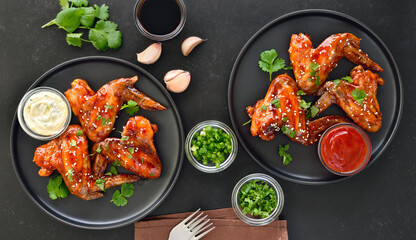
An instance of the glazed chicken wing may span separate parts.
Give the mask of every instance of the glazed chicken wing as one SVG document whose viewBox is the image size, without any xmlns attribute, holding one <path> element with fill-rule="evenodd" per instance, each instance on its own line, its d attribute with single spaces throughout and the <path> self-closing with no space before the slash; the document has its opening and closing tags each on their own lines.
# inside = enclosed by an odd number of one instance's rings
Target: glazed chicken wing
<svg viewBox="0 0 416 240">
<path fill-rule="evenodd" d="M 138 105 L 140 107 L 146 110 L 165 110 L 166 108 L 137 90 L 133 85 L 138 80 L 137 76 L 130 78 L 122 78 L 114 80 L 104 85 L 95 93 L 89 86 L 85 80 L 79 79 L 74 80 L 71 84 L 72 88 L 66 91 L 65 94 L 71 106 L 74 113 L 79 119 L 81 124 L 85 130 L 88 137 L 91 141 L 96 142 L 101 141 L 109 135 L 113 128 L 117 114 L 118 114 L 123 103 L 130 100 L 135 101 Z"/>
<path fill-rule="evenodd" d="M 305 111 L 300 106 L 301 98 L 297 95 L 298 89 L 294 80 L 288 74 L 283 74 L 276 77 L 271 83 L 264 99 L 257 101 L 254 107 L 247 107 L 247 112 L 252 120 L 250 130 L 253 136 L 259 136 L 263 140 L 269 141 L 274 139 L 276 133 L 282 128 L 286 128 L 286 133 L 292 141 L 300 143 L 304 145 L 310 145 L 317 141 L 320 137 L 320 133 L 336 123 L 347 122 L 345 118 L 337 116 L 328 116 L 312 121 L 306 120 Z M 292 132 L 292 136 L 287 132 Z"/>
<path fill-rule="evenodd" d="M 382 117 L 376 95 L 378 85 L 383 85 L 384 81 L 379 75 L 368 70 L 364 70 L 362 66 L 357 66 L 351 70 L 350 74 L 353 81 L 352 83 L 345 81 L 340 81 L 337 84 L 333 81 L 329 81 L 324 84 L 317 94 L 322 96 L 315 104 L 320 113 L 321 112 L 334 103 L 341 107 L 352 120 L 358 125 L 367 131 L 371 132 L 375 132 L 379 130 L 382 124 Z M 361 104 L 353 98 L 353 91 L 363 91 L 367 95 Z"/>
<path fill-rule="evenodd" d="M 161 173 L 161 163 L 155 148 L 153 141 L 154 134 L 158 130 L 157 125 L 151 124 L 149 120 L 141 116 L 136 116 L 131 118 L 130 118 L 123 130 L 122 139 L 116 138 L 108 138 L 101 142 L 95 144 L 94 148 L 96 152 L 99 152 L 93 167 L 96 173 L 101 173 L 105 170 L 107 161 L 112 163 L 119 161 L 122 167 L 144 178 L 155 179 L 159 177 Z M 105 161 L 102 159 L 108 159 Z"/>
<path fill-rule="evenodd" d="M 35 154 L 33 161 L 41 168 L 39 171 L 39 176 L 49 176 L 55 169 L 61 174 L 68 189 L 71 193 L 84 200 L 92 200 L 103 196 L 102 191 L 95 183 L 99 179 L 104 179 L 104 187 L 109 188 L 121 185 L 124 183 L 130 183 L 139 180 L 139 176 L 127 174 L 119 174 L 111 176 L 103 176 L 103 174 L 95 174 L 91 172 L 90 159 L 88 151 L 88 140 L 79 125 L 70 125 L 64 133 L 59 137 L 37 148 Z"/>
<path fill-rule="evenodd" d="M 365 68 L 373 71 L 382 72 L 383 70 L 379 65 L 371 60 L 359 47 L 360 39 L 349 33 L 342 33 L 332 35 L 326 39 L 315 49 L 313 47 L 309 35 L 300 33 L 298 34 L 293 34 L 291 38 L 289 53 L 292 67 L 298 87 L 306 93 L 311 94 L 315 93 L 323 83 L 324 83 L 332 69 L 336 67 L 339 60 L 343 57 L 345 57 L 355 64 L 364 66 Z"/>
</svg>

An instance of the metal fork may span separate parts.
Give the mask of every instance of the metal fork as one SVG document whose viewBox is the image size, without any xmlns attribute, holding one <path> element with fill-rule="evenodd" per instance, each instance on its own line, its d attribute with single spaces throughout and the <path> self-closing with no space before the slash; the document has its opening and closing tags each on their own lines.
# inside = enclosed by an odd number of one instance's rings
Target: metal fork
<svg viewBox="0 0 416 240">
<path fill-rule="evenodd" d="M 207 215 L 201 218 L 204 213 L 202 212 L 192 220 L 190 219 L 194 216 L 201 210 L 199 209 L 193 213 L 181 222 L 171 230 L 168 240 L 199 240 L 215 228 L 213 225 L 210 229 L 206 230 L 208 228 L 214 223 L 208 223 L 211 219 L 206 219 Z"/>
</svg>

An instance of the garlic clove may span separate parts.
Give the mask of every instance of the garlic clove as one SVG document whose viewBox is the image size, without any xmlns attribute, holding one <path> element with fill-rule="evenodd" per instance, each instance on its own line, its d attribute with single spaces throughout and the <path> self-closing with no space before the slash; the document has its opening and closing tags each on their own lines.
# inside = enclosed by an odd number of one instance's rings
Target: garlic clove
<svg viewBox="0 0 416 240">
<path fill-rule="evenodd" d="M 173 79 L 179 75 L 180 74 L 185 72 L 184 70 L 178 69 L 176 70 L 172 70 L 167 73 L 166 74 L 164 77 L 164 81 L 167 82 Z"/>
<path fill-rule="evenodd" d="M 181 47 L 182 52 L 184 56 L 188 56 L 193 49 L 198 45 L 204 41 L 206 41 L 200 38 L 195 36 L 191 36 L 184 40 Z"/>
<path fill-rule="evenodd" d="M 190 83 L 191 77 L 190 73 L 186 71 L 180 70 L 172 70 L 165 75 L 165 79 L 168 74 L 173 75 L 173 73 L 170 73 L 176 71 L 175 73 L 178 73 L 178 71 L 182 71 L 182 72 L 175 76 L 175 77 L 165 81 L 167 89 L 172 92 L 176 93 L 180 93 L 186 90 Z"/>
<path fill-rule="evenodd" d="M 149 46 L 143 51 L 139 53 L 137 53 L 137 61 L 143 64 L 149 65 L 154 63 L 160 58 L 162 50 L 162 45 L 159 41 L 158 43 L 154 43 Z"/>
</svg>

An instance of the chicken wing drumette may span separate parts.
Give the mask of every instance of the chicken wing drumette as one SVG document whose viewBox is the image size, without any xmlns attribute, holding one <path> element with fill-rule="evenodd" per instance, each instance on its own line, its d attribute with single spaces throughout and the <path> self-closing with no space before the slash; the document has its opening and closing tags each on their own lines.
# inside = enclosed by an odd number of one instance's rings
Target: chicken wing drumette
<svg viewBox="0 0 416 240">
<path fill-rule="evenodd" d="M 136 116 L 129 119 L 123 131 L 121 139 L 117 138 L 107 138 L 103 141 L 95 144 L 94 148 L 97 153 L 96 160 L 93 167 L 95 172 L 101 174 L 104 172 L 108 162 L 114 163 L 116 160 L 120 163 L 122 167 L 144 178 L 155 179 L 159 177 L 161 173 L 161 163 L 155 148 L 153 141 L 154 134 L 158 130 L 157 125 L 151 124 L 149 120 L 141 116 Z"/>
<path fill-rule="evenodd" d="M 382 72 L 383 70 L 380 66 L 369 58 L 359 47 L 360 39 L 349 33 L 342 33 L 332 35 L 323 41 L 317 48 L 313 48 L 309 35 L 301 33 L 297 34 L 292 34 L 289 51 L 291 63 L 297 84 L 299 88 L 308 94 L 312 94 L 318 90 L 320 86 L 324 83 L 332 69 L 336 67 L 339 60 L 343 57 L 345 57 L 355 64 L 364 66 L 365 68 L 373 71 Z"/>
<path fill-rule="evenodd" d="M 338 116 L 329 116 L 320 118 L 313 121 L 306 120 L 305 111 L 300 105 L 301 99 L 297 94 L 298 88 L 294 80 L 288 74 L 282 74 L 275 78 L 270 85 L 264 99 L 258 100 L 254 107 L 247 107 L 247 112 L 252 120 L 250 129 L 253 136 L 259 136 L 263 140 L 269 141 L 274 139 L 276 133 L 282 128 L 287 128 L 286 132 L 292 132 L 293 135 L 286 133 L 292 141 L 300 143 L 304 145 L 310 145 L 317 141 L 320 137 L 320 133 L 336 123 L 347 122 L 345 118 Z"/>
<path fill-rule="evenodd" d="M 68 189 L 71 193 L 84 200 L 90 200 L 102 197 L 101 189 L 96 184 L 97 179 L 104 179 L 104 187 L 109 188 L 136 181 L 141 177 L 131 174 L 119 174 L 111 176 L 103 176 L 103 174 L 96 174 L 91 171 L 90 159 L 88 151 L 88 140 L 79 125 L 70 125 L 64 133 L 59 137 L 37 148 L 35 154 L 33 161 L 40 167 L 39 175 L 45 177 L 51 175 L 55 169 L 61 174 Z"/>
<path fill-rule="evenodd" d="M 346 81 L 338 80 L 338 82 L 330 81 L 326 82 L 316 94 L 321 95 L 321 97 L 315 104 L 320 113 L 332 104 L 336 104 L 341 107 L 348 116 L 358 125 L 367 131 L 371 132 L 375 132 L 379 130 L 382 124 L 382 116 L 376 96 L 378 85 L 382 85 L 385 83 L 383 79 L 379 77 L 379 75 L 368 70 L 364 70 L 362 66 L 357 66 L 351 70 L 350 74 L 353 82 L 351 83 Z M 357 100 L 357 93 L 361 92 L 363 98 Z M 353 94 L 355 91 L 355 100 Z"/>
<path fill-rule="evenodd" d="M 140 107 L 146 110 L 152 110 L 157 111 L 166 109 L 165 107 L 148 97 L 133 87 L 134 83 L 138 80 L 137 76 L 130 78 L 122 78 L 114 80 L 104 85 L 95 93 L 89 86 L 85 80 L 79 79 L 74 80 L 71 84 L 72 88 L 66 91 L 65 94 L 71 106 L 74 113 L 79 119 L 81 124 L 85 130 L 88 137 L 91 141 L 96 142 L 101 141 L 109 135 L 113 128 L 117 114 L 118 114 L 123 103 L 130 100 L 135 101 L 138 105 Z"/>
</svg>

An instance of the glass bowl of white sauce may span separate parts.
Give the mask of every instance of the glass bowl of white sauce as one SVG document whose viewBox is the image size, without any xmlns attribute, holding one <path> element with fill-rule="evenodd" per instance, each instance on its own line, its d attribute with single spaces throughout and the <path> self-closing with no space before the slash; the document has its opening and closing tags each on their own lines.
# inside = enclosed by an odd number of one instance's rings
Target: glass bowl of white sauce
<svg viewBox="0 0 416 240">
<path fill-rule="evenodd" d="M 64 94 L 53 88 L 49 87 L 38 87 L 27 92 L 23 97 L 19 104 L 17 111 L 18 120 L 23 130 L 30 136 L 39 140 L 50 140 L 55 138 L 62 134 L 65 131 L 69 124 L 71 119 L 71 107 Z"/>
</svg>

